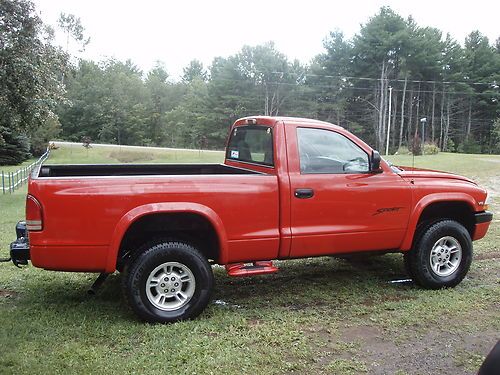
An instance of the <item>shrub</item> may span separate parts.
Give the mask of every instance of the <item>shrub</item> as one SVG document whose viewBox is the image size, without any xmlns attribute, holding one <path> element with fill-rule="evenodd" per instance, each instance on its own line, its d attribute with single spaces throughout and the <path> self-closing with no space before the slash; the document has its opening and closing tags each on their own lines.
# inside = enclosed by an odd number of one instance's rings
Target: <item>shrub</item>
<svg viewBox="0 0 500 375">
<path fill-rule="evenodd" d="M 27 159 L 31 156 L 29 152 L 30 145 L 28 137 L 25 135 L 14 135 L 10 129 L 0 127 L 0 165 L 14 165 L 18 164 Z"/>
<path fill-rule="evenodd" d="M 414 137 L 412 142 L 410 145 L 410 150 L 413 155 L 417 155 L 417 156 L 422 154 L 421 140 L 419 136 L 418 135 Z"/>
<path fill-rule="evenodd" d="M 436 144 L 432 143 L 425 143 L 423 147 L 423 153 L 426 155 L 434 155 L 439 153 L 439 148 Z"/>
<path fill-rule="evenodd" d="M 401 146 L 397 151 L 395 154 L 400 155 L 411 155 L 411 151 L 405 146 Z"/>
<path fill-rule="evenodd" d="M 450 138 L 448 138 L 445 150 L 449 152 L 456 152 L 455 142 Z"/>
<path fill-rule="evenodd" d="M 480 154 L 481 152 L 481 145 L 478 143 L 471 137 L 472 138 L 467 139 L 457 147 L 457 152 L 461 153 L 476 154 Z"/>
<path fill-rule="evenodd" d="M 35 156 L 39 156 L 43 154 L 46 150 L 49 142 L 57 138 L 61 131 L 61 126 L 59 122 L 56 118 L 47 118 L 45 122 L 36 129 L 31 136 L 31 153 Z"/>
<path fill-rule="evenodd" d="M 493 153 L 500 154 L 500 118 L 498 118 L 494 123 L 491 131 L 492 151 Z"/>
</svg>

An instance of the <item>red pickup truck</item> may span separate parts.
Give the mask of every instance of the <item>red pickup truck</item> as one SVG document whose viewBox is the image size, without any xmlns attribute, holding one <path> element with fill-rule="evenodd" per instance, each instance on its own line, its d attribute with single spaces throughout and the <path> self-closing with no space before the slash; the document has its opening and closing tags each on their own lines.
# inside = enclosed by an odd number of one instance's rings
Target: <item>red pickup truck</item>
<svg viewBox="0 0 500 375">
<path fill-rule="evenodd" d="M 455 286 L 465 277 L 472 260 L 472 242 L 485 236 L 493 215 L 488 211 L 487 192 L 469 179 L 449 173 L 393 166 L 381 159 L 380 154 L 342 127 L 309 119 L 258 116 L 240 119 L 233 125 L 228 139 L 224 164 L 182 165 L 43 165 L 34 172 L 29 182 L 25 220 L 16 226 L 18 238 L 11 246 L 11 257 L 16 264 L 26 264 L 29 259 L 34 266 L 49 270 L 97 272 L 103 277 L 118 270 L 122 273 L 124 295 L 132 309 L 140 318 L 150 322 L 169 322 L 195 317 L 207 306 L 214 284 L 211 264 L 224 265 L 230 276 L 243 276 L 277 272 L 271 260 L 323 256 L 347 256 L 351 254 L 401 252 L 410 275 L 417 284 L 430 289 Z"/>
</svg>

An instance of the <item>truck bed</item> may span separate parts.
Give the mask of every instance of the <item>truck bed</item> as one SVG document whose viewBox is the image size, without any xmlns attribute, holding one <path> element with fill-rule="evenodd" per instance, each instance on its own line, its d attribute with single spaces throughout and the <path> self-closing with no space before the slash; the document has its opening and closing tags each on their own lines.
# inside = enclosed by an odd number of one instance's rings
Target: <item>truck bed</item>
<svg viewBox="0 0 500 375">
<path fill-rule="evenodd" d="M 279 190 L 277 176 L 270 173 L 262 173 L 241 168 L 216 164 L 117 164 L 113 165 L 42 165 L 37 177 L 30 179 L 28 191 L 43 207 L 43 230 L 30 232 L 30 247 L 31 261 L 35 266 L 55 270 L 67 270 L 93 272 L 113 271 L 116 264 L 116 251 L 120 246 L 121 227 L 125 229 L 135 221 L 149 215 L 173 215 L 196 216 L 209 221 L 211 226 L 222 231 L 220 261 L 225 263 L 261 259 L 273 259 L 278 256 L 279 242 Z"/>
<path fill-rule="evenodd" d="M 222 164 L 125 164 L 93 165 L 43 165 L 40 169 L 38 177 L 80 177 L 103 176 L 133 176 L 156 175 L 237 175 L 262 174 L 255 171 L 229 166 Z"/>
</svg>

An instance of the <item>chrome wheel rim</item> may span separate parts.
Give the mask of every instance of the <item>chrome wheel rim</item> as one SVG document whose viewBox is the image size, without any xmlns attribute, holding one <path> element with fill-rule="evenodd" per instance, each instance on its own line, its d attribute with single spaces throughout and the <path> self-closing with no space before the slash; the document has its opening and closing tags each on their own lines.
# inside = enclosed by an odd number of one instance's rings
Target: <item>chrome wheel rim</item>
<svg viewBox="0 0 500 375">
<path fill-rule="evenodd" d="M 181 308 L 187 304 L 194 295 L 195 287 L 195 279 L 193 273 L 186 265 L 176 262 L 166 262 L 156 267 L 150 274 L 146 283 L 146 295 L 151 304 L 157 308 L 164 311 L 173 311 Z"/>
<path fill-rule="evenodd" d="M 462 256 L 462 249 L 458 240 L 450 236 L 445 236 L 436 241 L 430 253 L 430 263 L 432 272 L 440 277 L 449 276 L 457 270 L 460 264 Z"/>
</svg>

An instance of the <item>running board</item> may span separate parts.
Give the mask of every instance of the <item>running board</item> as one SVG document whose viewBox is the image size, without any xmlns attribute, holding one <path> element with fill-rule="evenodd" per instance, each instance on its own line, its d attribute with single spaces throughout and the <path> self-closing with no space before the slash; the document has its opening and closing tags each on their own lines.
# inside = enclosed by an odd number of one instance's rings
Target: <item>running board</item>
<svg viewBox="0 0 500 375">
<path fill-rule="evenodd" d="M 246 265 L 243 263 L 236 263 L 224 265 L 229 276 L 237 277 L 250 276 L 265 274 L 274 273 L 278 271 L 278 267 L 273 266 L 272 261 L 257 261 L 250 265 Z"/>
</svg>

